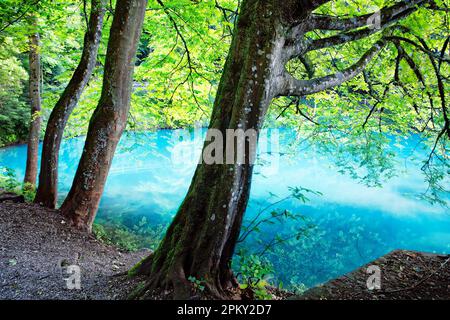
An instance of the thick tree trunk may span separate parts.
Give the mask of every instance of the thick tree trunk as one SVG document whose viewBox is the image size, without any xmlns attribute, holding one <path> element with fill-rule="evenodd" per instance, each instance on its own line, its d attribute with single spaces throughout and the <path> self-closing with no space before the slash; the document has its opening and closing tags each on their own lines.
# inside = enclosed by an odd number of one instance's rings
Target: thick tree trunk
<svg viewBox="0 0 450 320">
<path fill-rule="evenodd" d="M 81 59 L 70 81 L 53 110 L 49 118 L 44 138 L 38 187 L 36 196 L 34 201 L 48 207 L 52 208 L 56 207 L 57 195 L 58 171 L 58 159 L 60 146 L 66 124 L 71 113 L 75 107 L 83 91 L 91 76 L 96 63 L 98 49 L 101 38 L 101 33 L 105 8 L 104 4 L 105 0 L 91 0 L 91 10 L 88 27 L 84 39 L 84 45 Z"/>
<path fill-rule="evenodd" d="M 147 0 L 118 0 L 110 32 L 101 97 L 98 105 L 91 119 L 83 152 L 71 189 L 61 208 L 62 212 L 70 217 L 77 227 L 90 231 L 104 187 L 115 150 L 126 124 L 130 105 L 134 61 L 141 32 Z"/>
<path fill-rule="evenodd" d="M 36 183 L 38 160 L 38 155 L 39 141 L 41 122 L 41 117 L 40 113 L 41 109 L 41 101 L 40 86 L 41 82 L 40 50 L 40 36 L 37 32 L 30 36 L 29 43 L 30 41 L 29 60 L 29 91 L 31 107 L 31 116 L 27 147 L 27 157 L 24 183 L 34 187 Z"/>
<path fill-rule="evenodd" d="M 270 103 L 275 96 L 292 96 L 301 97 L 337 86 L 360 73 L 387 42 L 382 38 L 365 52 L 357 62 L 341 71 L 329 75 L 306 80 L 298 80 L 285 69 L 286 62 L 308 52 L 358 39 L 372 34 L 374 28 L 366 28 L 316 40 L 308 39 L 304 34 L 314 30 L 308 23 L 312 21 L 333 22 L 335 17 L 328 17 L 323 21 L 318 15 L 310 21 L 310 12 L 329 0 L 244 0 L 216 98 L 209 128 L 218 130 L 225 136 L 228 129 L 260 130 Z M 248 161 L 254 157 L 255 148 L 245 148 L 245 165 L 202 164 L 198 166 L 187 195 L 160 245 L 156 251 L 133 268 L 129 273 L 148 275 L 147 285 L 133 293 L 133 298 L 145 298 L 157 293 L 171 295 L 175 298 L 187 298 L 195 292 L 195 287 L 188 279 L 193 276 L 204 285 L 210 297 L 226 298 L 233 294 L 237 284 L 230 266 L 233 253 L 240 230 L 249 195 L 253 167 Z M 358 19 L 338 19 L 338 29 L 346 30 L 348 24 L 356 29 L 367 24 L 367 16 L 362 16 Z M 398 5 L 386 10 L 384 16 L 398 18 L 411 12 L 410 7 L 406 7 L 403 13 L 392 15 L 389 10 L 399 11 Z M 225 145 L 223 158 L 227 159 L 231 148 Z M 207 139 L 204 146 L 204 151 L 211 149 Z M 332 31 L 337 26 L 330 26 Z"/>
<path fill-rule="evenodd" d="M 245 153 L 246 160 L 244 165 L 212 164 L 199 164 L 186 197 L 159 248 L 134 269 L 137 273 L 149 275 L 148 284 L 134 297 L 144 297 L 155 289 L 173 290 L 173 298 L 186 298 L 192 294 L 188 277 L 192 276 L 204 282 L 208 293 L 217 298 L 228 297 L 237 284 L 230 267 L 231 261 L 249 196 L 253 166 L 249 161 L 254 155 L 247 145 Z M 253 129 L 260 132 L 268 107 L 278 90 L 278 80 L 284 70 L 283 52 L 285 29 L 280 19 L 279 1 L 269 1 L 247 0 L 242 3 L 241 11 L 216 98 L 209 129 L 219 129 L 225 138 L 226 129 Z M 229 151 L 224 147 L 224 159 Z"/>
</svg>

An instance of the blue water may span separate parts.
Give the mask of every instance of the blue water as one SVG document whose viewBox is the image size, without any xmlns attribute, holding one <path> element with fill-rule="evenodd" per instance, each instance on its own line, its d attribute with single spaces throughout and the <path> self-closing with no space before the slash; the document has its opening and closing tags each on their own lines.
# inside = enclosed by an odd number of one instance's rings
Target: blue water
<svg viewBox="0 0 450 320">
<path fill-rule="evenodd" d="M 403 148 L 390 147 L 398 153 L 393 169 L 396 176 L 382 183 L 382 187 L 369 187 L 348 175 L 340 173 L 333 155 L 320 153 L 315 145 L 295 145 L 295 135 L 289 130 L 281 130 L 281 143 L 278 147 L 275 142 L 276 134 L 270 131 L 268 139 L 262 138 L 262 146 L 267 140 L 270 149 L 261 151 L 254 175 L 250 202 L 246 215 L 247 222 L 264 208 L 290 194 L 289 187 L 299 186 L 320 192 L 324 195 L 305 194 L 310 200 L 304 203 L 296 199 L 289 199 L 278 204 L 265 211 L 263 216 L 269 216 L 272 210 L 287 209 L 304 217 L 298 221 L 287 220 L 273 225 L 263 224 L 260 232 L 255 232 L 237 248 L 259 254 L 266 243 L 276 236 L 285 237 L 302 227 L 305 231 L 302 236 L 277 246 L 263 255 L 275 266 L 274 281 L 296 286 L 301 283 L 311 286 L 343 274 L 392 250 L 398 248 L 450 254 L 450 211 L 437 204 L 433 205 L 418 197 L 428 186 L 420 169 L 420 164 L 410 160 L 415 156 L 421 160 L 425 155 L 417 152 L 415 139 L 405 141 Z M 200 154 L 204 131 L 170 130 L 161 130 L 153 133 L 126 133 L 122 139 L 116 153 L 101 202 L 97 221 L 110 221 L 119 220 L 125 223 L 138 223 L 144 216 L 146 222 L 152 226 L 166 225 L 173 216 L 186 193 Z M 63 142 L 60 155 L 60 202 L 69 190 L 84 143 L 84 137 L 68 139 Z M 26 146 L 20 145 L 0 149 L 0 166 L 14 169 L 19 179 L 23 179 L 26 155 Z M 448 187 L 448 179 L 443 182 Z"/>
</svg>

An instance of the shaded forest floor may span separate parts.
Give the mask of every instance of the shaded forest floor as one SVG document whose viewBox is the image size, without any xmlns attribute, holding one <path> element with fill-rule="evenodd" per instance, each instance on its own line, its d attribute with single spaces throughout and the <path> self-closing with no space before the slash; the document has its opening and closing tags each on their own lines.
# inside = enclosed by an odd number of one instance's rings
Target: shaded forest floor
<svg viewBox="0 0 450 320">
<path fill-rule="evenodd" d="M 125 252 L 97 240 L 94 236 L 72 229 L 57 210 L 49 210 L 33 204 L 0 202 L 0 299 L 125 299 L 142 280 L 138 278 L 131 279 L 126 275 L 121 275 L 149 253 L 149 251 Z M 312 289 L 299 297 L 277 295 L 282 299 L 345 299 L 362 300 L 395 299 L 450 299 L 450 256 L 435 255 L 409 251 L 397 250 L 366 265 L 353 272 Z M 71 265 L 80 266 L 81 276 L 81 290 L 69 290 L 65 279 L 71 275 L 66 268 Z M 379 266 L 381 271 L 381 290 L 367 290 L 367 280 L 370 276 L 366 268 L 371 265 Z"/>
<path fill-rule="evenodd" d="M 396 250 L 348 274 L 311 289 L 303 294 L 299 299 L 310 299 L 315 300 L 320 299 L 339 300 L 450 300 L 450 255 L 440 255 L 401 250 Z M 376 266 L 380 268 L 381 274 L 381 278 L 380 289 L 368 290 L 367 286 L 367 282 L 372 273 L 367 271 L 369 266 Z"/>
<path fill-rule="evenodd" d="M 137 279 L 130 280 L 127 276 L 114 276 L 128 270 L 144 256 L 148 255 L 148 251 L 131 252 L 123 252 L 112 246 L 106 245 L 97 240 L 93 236 L 80 232 L 69 227 L 67 221 L 55 210 L 49 210 L 33 204 L 19 203 L 0 203 L 0 299 L 124 299 L 136 286 Z M 71 265 L 76 265 L 80 267 L 81 290 L 74 289 L 69 290 L 65 279 L 72 275 L 67 267 Z"/>
</svg>

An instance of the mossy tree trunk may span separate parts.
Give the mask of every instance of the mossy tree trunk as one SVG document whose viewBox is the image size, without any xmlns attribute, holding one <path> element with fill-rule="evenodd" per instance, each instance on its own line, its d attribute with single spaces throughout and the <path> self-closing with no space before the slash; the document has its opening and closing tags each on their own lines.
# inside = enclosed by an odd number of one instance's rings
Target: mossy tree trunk
<svg viewBox="0 0 450 320">
<path fill-rule="evenodd" d="M 70 115 L 77 104 L 82 93 L 91 76 L 96 63 L 99 44 L 101 39 L 101 32 L 103 24 L 103 19 L 105 11 L 105 0 L 91 0 L 91 11 L 86 33 L 84 37 L 84 45 L 82 55 L 79 63 L 70 81 L 52 111 L 48 121 L 44 139 L 42 153 L 38 187 L 36 196 L 34 201 L 48 207 L 52 208 L 56 207 L 57 197 L 58 169 L 58 159 L 61 142 L 66 124 Z"/>
<path fill-rule="evenodd" d="M 210 123 L 210 129 L 218 129 L 225 138 L 227 129 L 255 130 L 258 136 L 271 101 L 277 96 L 290 96 L 301 97 L 337 86 L 359 74 L 385 45 L 387 41 L 381 37 L 357 62 L 345 69 L 322 77 L 313 78 L 315 68 L 308 68 L 310 80 L 298 80 L 286 70 L 286 64 L 291 60 L 297 58 L 305 64 L 309 61 L 304 57 L 308 52 L 334 46 L 366 37 L 410 14 L 415 10 L 416 3 L 407 1 L 381 9 L 379 29 L 373 29 L 370 24 L 370 15 L 342 19 L 313 15 L 312 11 L 328 1 L 324 0 L 297 1 L 293 0 L 244 0 L 241 5 L 240 12 L 230 49 L 219 86 Z M 256 150 L 245 145 L 245 164 L 199 164 L 185 198 L 158 249 L 133 269 L 133 273 L 148 275 L 148 280 L 145 286 L 134 293 L 133 298 L 151 297 L 155 290 L 167 291 L 175 298 L 187 298 L 194 292 L 188 277 L 193 277 L 204 283 L 208 295 L 218 298 L 228 298 L 236 292 L 237 283 L 231 269 L 231 262 L 249 197 L 253 167 L 249 160 L 254 158 Z M 343 30 L 343 35 L 333 36 L 312 40 L 305 36 L 309 31 L 318 30 Z M 223 159 L 227 158 L 228 146 L 224 145 Z M 203 147 L 210 149 L 209 141 Z"/>
<path fill-rule="evenodd" d="M 231 261 L 249 196 L 253 166 L 250 159 L 254 157 L 254 151 L 246 141 L 245 164 L 199 164 L 194 175 L 189 191 L 158 249 L 135 269 L 136 273 L 146 274 L 150 277 L 146 287 L 136 294 L 143 298 L 154 289 L 173 289 L 174 298 L 187 298 L 192 293 L 190 284 L 187 279 L 191 276 L 204 282 L 209 294 L 218 298 L 228 297 L 229 291 L 238 286 L 230 267 Z M 285 28 L 280 17 L 281 13 L 278 1 L 261 1 L 249 0 L 242 3 L 241 11 L 231 46 L 218 90 L 210 123 L 210 129 L 219 129 L 225 138 L 226 129 L 253 129 L 258 133 L 262 126 L 270 103 L 277 94 L 279 86 L 278 78 L 284 73 L 283 49 L 285 44 Z M 223 146 L 225 160 L 228 150 Z"/>
<path fill-rule="evenodd" d="M 30 36 L 29 41 L 29 93 L 31 109 L 31 116 L 27 146 L 27 157 L 24 183 L 34 187 L 36 183 L 38 164 L 38 155 L 41 121 L 41 74 L 40 51 L 40 36 L 37 31 Z M 32 16 L 33 22 L 33 27 L 37 28 L 36 18 Z"/>
<path fill-rule="evenodd" d="M 78 228 L 90 231 L 95 217 L 115 150 L 126 125 L 130 104 L 134 63 L 146 8 L 147 0 L 117 0 L 114 17 L 111 28 L 106 58 L 102 92 L 98 105 L 91 118 L 84 148 L 71 189 L 61 208 L 62 213 L 68 216 Z"/>
</svg>

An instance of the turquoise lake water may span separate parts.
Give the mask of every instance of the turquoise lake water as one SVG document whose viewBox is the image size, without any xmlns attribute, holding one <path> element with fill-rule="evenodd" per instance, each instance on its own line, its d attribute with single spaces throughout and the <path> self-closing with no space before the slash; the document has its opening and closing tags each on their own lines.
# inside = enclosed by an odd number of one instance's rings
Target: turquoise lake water
<svg viewBox="0 0 450 320">
<path fill-rule="evenodd" d="M 286 209 L 302 215 L 304 219 L 299 222 L 291 221 L 262 226 L 261 231 L 248 238 L 239 248 L 249 248 L 251 252 L 258 253 L 262 247 L 258 239 L 266 243 L 276 235 L 287 236 L 299 228 L 309 226 L 308 232 L 297 240 L 279 246 L 265 254 L 276 270 L 275 281 L 282 281 L 285 285 L 303 283 L 309 287 L 348 272 L 394 249 L 407 249 L 450 254 L 450 211 L 438 204 L 432 205 L 417 196 L 428 188 L 419 164 L 410 160 L 411 156 L 424 157 L 424 154 L 415 154 L 416 141 L 406 141 L 397 157 L 395 165 L 396 176 L 383 183 L 381 187 L 368 187 L 347 175 L 339 173 L 332 156 L 316 152 L 313 145 L 306 148 L 289 144 L 295 139 L 290 130 L 280 130 L 281 143 L 278 147 L 272 140 L 277 135 L 269 133 L 269 152 L 260 152 L 259 164 L 255 169 L 250 202 L 246 215 L 247 221 L 259 211 L 289 194 L 289 187 L 299 186 L 320 192 L 324 195 L 307 195 L 310 200 L 305 203 L 292 198 L 264 211 L 269 216 L 272 209 Z M 200 154 L 204 131 L 162 130 L 152 133 L 126 133 L 122 139 L 115 156 L 96 221 L 120 220 L 130 224 L 140 222 L 144 216 L 149 226 L 169 223 L 186 193 Z M 60 175 L 59 187 L 61 200 L 69 190 L 84 143 L 84 137 L 64 140 L 61 148 L 59 169 Z M 26 146 L 20 145 L 0 149 L 0 166 L 14 169 L 19 179 L 23 179 L 26 156 Z"/>
</svg>

